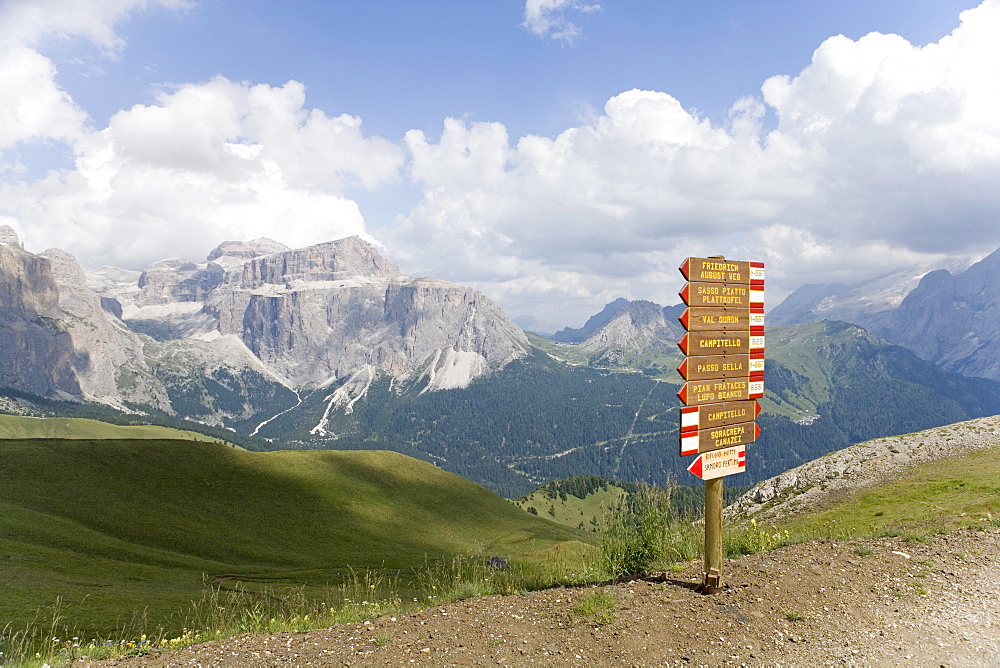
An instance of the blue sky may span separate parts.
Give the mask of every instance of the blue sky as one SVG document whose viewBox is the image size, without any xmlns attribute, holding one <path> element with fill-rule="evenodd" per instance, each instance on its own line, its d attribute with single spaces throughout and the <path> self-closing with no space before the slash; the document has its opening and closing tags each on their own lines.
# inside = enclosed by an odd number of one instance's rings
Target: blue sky
<svg viewBox="0 0 1000 668">
<path fill-rule="evenodd" d="M 981 255 L 1000 245 L 1000 191 L 999 59 L 1000 7 L 996 1 L 735 2 L 572 0 L 303 2 L 147 0 L 0 0 L 0 126 L 0 221 L 14 226 L 30 251 L 58 246 L 75 254 L 87 269 L 106 263 L 140 269 L 151 260 L 174 255 L 200 260 L 222 239 L 270 236 L 295 247 L 355 233 L 372 240 L 408 273 L 437 276 L 479 288 L 514 316 L 527 314 L 557 325 L 577 325 L 617 296 L 675 304 L 680 281 L 676 268 L 685 255 L 716 254 L 768 262 L 770 302 L 805 282 L 861 280 L 903 265 L 925 266 Z"/>
</svg>

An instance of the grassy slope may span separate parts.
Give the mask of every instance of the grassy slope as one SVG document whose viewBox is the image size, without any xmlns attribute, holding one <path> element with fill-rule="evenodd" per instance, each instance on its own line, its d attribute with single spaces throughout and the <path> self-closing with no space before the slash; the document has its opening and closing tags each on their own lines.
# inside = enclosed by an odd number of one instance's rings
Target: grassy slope
<svg viewBox="0 0 1000 668">
<path fill-rule="evenodd" d="M 562 525 L 579 528 L 580 523 L 586 531 L 597 532 L 598 523 L 606 510 L 620 502 L 625 492 L 622 488 L 612 486 L 607 489 L 600 489 L 581 499 L 570 494 L 565 500 L 557 496 L 553 498 L 538 490 L 513 501 L 517 506 L 526 510 L 530 507 L 535 508 L 539 516 L 549 518 Z"/>
<path fill-rule="evenodd" d="M 552 357 L 564 363 L 574 366 L 586 366 L 589 360 L 588 355 L 579 349 L 578 344 L 565 343 L 557 342 L 530 332 L 525 332 L 531 344 Z"/>
<path fill-rule="evenodd" d="M 840 537 L 880 535 L 888 531 L 917 537 L 930 531 L 940 531 L 973 525 L 982 521 L 1000 518 L 1000 448 L 988 448 L 961 455 L 948 457 L 914 466 L 905 476 L 892 482 L 857 491 L 845 498 L 839 499 L 822 511 L 796 517 L 781 525 L 793 535 L 825 535 Z"/>
<path fill-rule="evenodd" d="M 204 592 L 204 583 L 217 576 L 237 574 L 249 581 L 323 586 L 345 575 L 348 568 L 410 569 L 434 558 L 473 553 L 516 556 L 551 547 L 556 541 L 576 541 L 581 535 L 522 511 L 482 487 L 425 463 L 391 452 L 286 451 L 257 454 L 220 445 L 164 440 L 36 440 L 0 440 L 0 556 L 0 581 L 6 594 L 0 598 L 0 618 L 22 627 L 61 597 L 65 624 L 85 632 L 108 632 L 129 620 L 132 610 L 146 609 L 154 624 L 184 610 Z"/>
<path fill-rule="evenodd" d="M 843 346 L 848 342 L 842 330 L 832 329 L 828 322 L 818 321 L 787 327 L 772 327 L 767 330 L 766 346 L 768 358 L 776 361 L 793 374 L 788 388 L 778 396 L 768 385 L 779 379 L 765 379 L 765 386 L 769 391 L 761 403 L 765 411 L 796 420 L 815 413 L 818 406 L 831 400 L 830 387 L 833 374 L 831 355 L 816 354 L 822 349 L 831 346 Z"/>
<path fill-rule="evenodd" d="M 218 442 L 216 438 L 190 431 L 185 431 L 154 425 L 114 425 L 96 420 L 81 418 L 39 418 L 0 414 L 0 439 L 60 438 L 65 439 L 182 439 Z"/>
</svg>

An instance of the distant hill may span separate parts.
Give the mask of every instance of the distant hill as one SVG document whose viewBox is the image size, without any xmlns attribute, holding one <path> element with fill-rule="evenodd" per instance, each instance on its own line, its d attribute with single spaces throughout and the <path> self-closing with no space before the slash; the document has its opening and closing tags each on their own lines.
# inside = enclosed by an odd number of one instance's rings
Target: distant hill
<svg viewBox="0 0 1000 668">
<path fill-rule="evenodd" d="M 768 310 L 767 319 L 769 324 L 781 326 L 825 319 L 843 321 L 864 325 L 875 314 L 897 308 L 906 296 L 916 287 L 924 276 L 934 271 L 945 270 L 957 274 L 963 272 L 974 262 L 976 258 L 963 258 L 937 262 L 923 263 L 897 269 L 877 277 L 849 285 L 839 284 L 805 284 L 794 291 L 781 302 Z"/>
<path fill-rule="evenodd" d="M 37 438 L 84 439 L 184 439 L 198 441 L 220 442 L 221 440 L 192 431 L 185 431 L 157 425 L 115 425 L 95 420 L 82 418 L 42 417 L 30 417 L 0 414 L 0 439 L 33 439 Z"/>
<path fill-rule="evenodd" d="M 109 632 L 130 619 L 132 612 L 145 610 L 151 626 L 183 622 L 170 614 L 184 612 L 214 578 L 284 586 L 304 586 L 318 591 L 342 581 L 350 569 L 411 569 L 439 559 L 464 554 L 494 554 L 511 558 L 584 536 L 518 509 L 486 489 L 432 465 L 390 452 L 249 452 L 215 444 L 160 440 L 31 440 L 0 440 L 0 572 L 4 581 L 0 618 L 21 629 L 39 613 L 45 618 L 59 598 L 61 623 L 87 633 Z"/>
</svg>

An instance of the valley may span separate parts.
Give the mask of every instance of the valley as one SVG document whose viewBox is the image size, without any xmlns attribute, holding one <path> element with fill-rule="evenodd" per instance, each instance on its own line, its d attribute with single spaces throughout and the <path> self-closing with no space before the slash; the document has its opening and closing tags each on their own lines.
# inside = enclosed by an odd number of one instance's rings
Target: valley
<svg viewBox="0 0 1000 668">
<path fill-rule="evenodd" d="M 140 273 L 105 266 L 85 276 L 72 257 L 58 250 L 35 255 L 20 247 L 13 229 L 5 228 L 1 280 L 22 290 L 0 316 L 0 331 L 26 353 L 0 362 L 0 399 L 27 415 L 88 417 L 126 423 L 143 422 L 196 431 L 254 450 L 390 450 L 427 461 L 514 498 L 550 481 L 581 474 L 656 484 L 689 476 L 676 452 L 680 308 L 618 298 L 578 329 L 564 329 L 548 338 L 522 332 L 498 307 L 476 291 L 435 279 L 408 277 L 364 241 L 354 237 L 294 250 L 268 239 L 222 242 L 200 263 L 174 258 L 153 263 Z M 750 485 L 813 458 L 860 441 L 1000 413 L 1000 382 L 953 373 L 850 323 L 826 320 L 769 327 L 761 435 L 742 484 Z"/>
</svg>

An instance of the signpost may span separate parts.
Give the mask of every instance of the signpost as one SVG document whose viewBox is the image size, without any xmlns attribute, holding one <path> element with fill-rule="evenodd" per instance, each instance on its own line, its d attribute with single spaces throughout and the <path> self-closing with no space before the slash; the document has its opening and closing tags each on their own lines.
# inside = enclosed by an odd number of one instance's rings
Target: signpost
<svg viewBox="0 0 1000 668">
<path fill-rule="evenodd" d="M 760 429 L 755 420 L 761 409 L 756 400 L 763 397 L 764 361 L 764 264 L 759 262 L 729 261 L 722 257 L 696 258 L 688 257 L 679 269 L 688 282 L 679 293 L 687 308 L 679 319 L 687 332 L 677 344 L 686 356 L 677 370 L 685 382 L 678 394 L 683 405 L 680 414 L 680 455 L 698 455 L 687 470 L 705 481 L 705 569 L 702 592 L 715 593 L 721 588 L 723 477 L 745 471 L 746 446 L 759 438 Z"/>
</svg>

